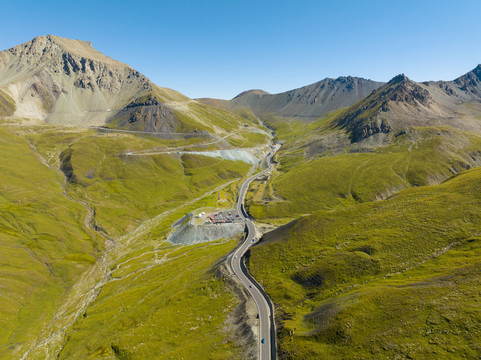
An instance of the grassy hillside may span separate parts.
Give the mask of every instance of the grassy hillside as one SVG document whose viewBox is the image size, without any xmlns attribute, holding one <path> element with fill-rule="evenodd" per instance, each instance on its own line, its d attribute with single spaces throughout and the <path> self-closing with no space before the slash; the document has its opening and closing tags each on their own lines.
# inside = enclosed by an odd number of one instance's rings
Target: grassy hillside
<svg viewBox="0 0 481 360">
<path fill-rule="evenodd" d="M 479 230 L 481 223 L 481 170 L 475 169 L 455 177 L 441 185 L 407 189 L 385 201 L 361 204 L 342 210 L 331 212 L 322 211 L 299 220 L 266 236 L 263 242 L 252 250 L 250 264 L 253 275 L 260 280 L 276 305 L 282 326 L 279 343 L 282 359 L 339 359 L 445 358 L 449 359 L 478 358 L 481 354 L 478 342 L 481 332 L 481 308 L 478 301 L 481 242 Z"/>
<path fill-rule="evenodd" d="M 128 155 L 151 148 L 158 150 L 162 148 L 170 148 L 169 141 L 144 138 L 122 134 L 111 136 L 99 136 L 94 134 L 55 132 L 42 133 L 34 140 L 40 151 L 51 157 L 53 162 L 57 161 L 57 155 L 60 161 L 58 165 L 68 177 L 68 189 L 70 194 L 91 204 L 95 211 L 98 224 L 108 233 L 116 236 L 132 230 L 141 222 L 169 208 L 181 205 L 193 197 L 222 183 L 240 178 L 249 170 L 249 164 L 193 155 L 183 157 L 170 153 L 151 155 Z M 59 140 L 64 143 L 63 147 L 58 145 Z M 170 141 L 174 146 L 179 141 Z"/>
<path fill-rule="evenodd" d="M 169 89 L 163 89 L 155 87 L 150 93 L 138 98 L 131 104 L 118 113 L 107 125 L 111 128 L 119 128 L 138 131 L 151 131 L 163 133 L 196 133 L 226 138 L 226 145 L 248 147 L 262 144 L 269 140 L 269 130 L 261 125 L 257 119 L 252 113 L 244 111 L 234 112 L 205 104 L 185 97 L 177 98 L 174 95 L 170 96 Z M 165 98 L 165 94 L 169 94 L 169 98 Z"/>
<path fill-rule="evenodd" d="M 384 198 L 404 188 L 438 183 L 455 173 L 480 164 L 481 136 L 447 127 L 426 127 L 424 128 L 409 128 L 398 133 L 388 146 L 372 148 L 370 152 L 351 152 L 349 147 L 338 153 L 319 155 L 310 157 L 297 146 L 291 146 L 281 151 L 278 157 L 279 165 L 267 187 L 253 188 L 253 193 L 249 201 L 251 215 L 259 219 L 278 218 L 294 218 L 321 209 L 334 209 L 361 202 Z M 331 137 L 336 133 L 331 131 Z"/>
<path fill-rule="evenodd" d="M 32 346 L 29 358 L 42 359 L 53 353 L 59 359 L 81 358 L 90 359 L 105 357 L 119 359 L 156 358 L 161 359 L 173 359 L 200 356 L 215 359 L 241 359 L 243 351 L 235 341 L 231 328 L 227 328 L 229 319 L 238 301 L 220 279 L 217 264 L 236 245 L 236 241 L 220 241 L 190 246 L 175 246 L 164 241 L 174 221 L 178 219 L 189 209 L 215 204 L 217 193 L 196 202 L 162 214 L 146 222 L 135 231 L 120 238 L 102 259 L 103 263 L 76 283 L 78 295 L 69 294 L 63 302 L 71 307 L 65 312 L 57 309 L 55 326 L 49 326 Z M 96 289 L 94 298 L 90 299 L 88 305 L 80 309 L 79 315 L 74 320 L 69 313 L 77 310 L 77 303 L 83 302 L 92 289 Z M 66 324 L 70 324 L 61 334 L 42 345 L 42 341 L 57 333 Z"/>
<path fill-rule="evenodd" d="M 13 358 L 6 355 L 28 339 L 35 339 L 40 333 L 42 328 L 48 324 L 55 309 L 72 286 L 99 258 L 103 250 L 103 240 L 94 232 L 85 227 L 84 220 L 88 213 L 85 207 L 65 196 L 54 172 L 50 171 L 30 149 L 26 140 L 0 128 L 0 152 L 2 160 L 0 164 L 0 275 L 2 291 L 2 305 L 0 309 L 0 353 L 2 358 Z"/>
<path fill-rule="evenodd" d="M 146 244 L 139 250 L 121 258 L 118 269 L 111 274 L 112 278 L 103 288 L 98 298 L 74 326 L 59 356 L 60 359 L 110 357 L 122 359 L 150 358 L 163 359 L 192 358 L 209 358 L 214 359 L 237 358 L 239 350 L 233 341 L 229 339 L 230 334 L 223 329 L 227 314 L 233 310 L 237 302 L 233 294 L 229 293 L 220 279 L 215 278 L 211 269 L 218 260 L 235 246 L 235 242 L 218 242 L 187 247 L 178 247 L 158 241 L 156 245 Z"/>
<path fill-rule="evenodd" d="M 235 197 L 237 180 L 246 175 L 251 166 L 246 163 L 172 152 L 175 148 L 216 148 L 217 144 L 208 139 L 165 140 L 122 133 L 101 134 L 94 131 L 39 126 L 30 128 L 14 127 L 0 129 L 1 175 L 0 209 L 1 213 L 0 230 L 2 295 L 7 299 L 1 309 L 0 359 L 15 359 L 27 354 L 29 358 L 96 358 L 103 356 L 122 359 L 137 358 L 191 358 L 199 354 L 216 358 L 239 358 L 240 351 L 225 323 L 237 304 L 236 299 L 216 275 L 218 261 L 236 245 L 235 241 L 223 241 L 186 247 L 174 246 L 164 242 L 173 222 L 194 209 L 207 206 L 232 207 Z M 168 152 L 151 155 L 145 153 L 163 151 Z"/>
</svg>

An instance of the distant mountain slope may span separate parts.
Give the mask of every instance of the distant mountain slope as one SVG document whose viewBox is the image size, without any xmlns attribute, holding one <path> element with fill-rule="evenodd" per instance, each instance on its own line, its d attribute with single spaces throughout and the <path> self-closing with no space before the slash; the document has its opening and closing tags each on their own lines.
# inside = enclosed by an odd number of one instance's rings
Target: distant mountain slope
<svg viewBox="0 0 481 360">
<path fill-rule="evenodd" d="M 237 127 L 242 127 L 246 119 L 197 102 L 173 90 L 157 86 L 146 77 L 127 65 L 112 59 L 95 50 L 89 42 L 67 39 L 56 36 L 48 35 L 38 37 L 27 43 L 0 52 L 0 116 L 9 116 L 40 120 L 54 124 L 80 126 L 99 126 L 106 125 L 132 130 L 169 133 L 177 132 L 207 131 L 213 133 L 231 131 Z"/>
<path fill-rule="evenodd" d="M 201 99 L 203 102 L 225 106 L 231 109 L 248 109 L 258 115 L 268 113 L 278 116 L 308 120 L 314 120 L 328 112 L 349 106 L 368 95 L 374 90 L 380 87 L 384 83 L 348 76 L 335 79 L 327 78 L 313 84 L 278 94 L 270 94 L 261 90 L 252 90 L 243 92 L 230 101 L 219 103 L 212 99 Z"/>
<path fill-rule="evenodd" d="M 416 83 L 402 74 L 395 77 L 390 81 L 360 101 L 350 107 L 338 116 L 336 122 L 348 131 L 352 142 L 357 142 L 374 135 L 378 136 L 400 130 L 409 126 L 431 126 L 448 125 L 464 130 L 481 131 L 481 127 L 477 119 L 481 112 L 479 104 L 481 100 L 481 66 L 453 81 L 445 81 Z"/>
<path fill-rule="evenodd" d="M 464 98 L 466 102 L 472 100 L 479 101 L 481 98 L 481 64 L 476 67 L 476 68 L 464 75 L 458 78 L 451 82 L 453 86 L 454 86 L 458 89 L 457 96 Z M 440 83 L 449 85 L 449 83 L 441 82 Z M 446 90 L 449 92 L 449 88 Z"/>
<path fill-rule="evenodd" d="M 369 201 L 386 198 L 403 188 L 441 183 L 454 174 L 481 165 L 481 94 L 479 90 L 481 66 L 452 81 L 416 83 L 401 74 L 350 107 L 334 112 L 321 119 L 305 124 L 300 121 L 287 121 L 276 128 L 276 136 L 285 143 L 278 155 L 279 173 L 272 178 L 270 192 L 260 188 L 254 193 L 249 211 L 256 218 L 267 218 L 299 216 L 324 207 L 331 209 L 343 204 L 346 199 L 357 201 Z"/>
</svg>

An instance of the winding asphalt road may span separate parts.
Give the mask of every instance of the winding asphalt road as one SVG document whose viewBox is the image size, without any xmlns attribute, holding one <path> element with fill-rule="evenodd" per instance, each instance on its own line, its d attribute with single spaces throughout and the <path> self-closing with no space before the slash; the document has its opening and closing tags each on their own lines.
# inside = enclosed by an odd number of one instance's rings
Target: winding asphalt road
<svg viewBox="0 0 481 360">
<path fill-rule="evenodd" d="M 272 304 L 267 295 L 258 283 L 250 275 L 242 262 L 242 257 L 252 244 L 255 234 L 255 228 L 253 223 L 247 215 L 244 209 L 244 201 L 247 190 L 250 184 L 256 177 L 261 176 L 271 170 L 272 166 L 271 160 L 276 151 L 281 147 L 278 143 L 266 158 L 268 166 L 267 169 L 245 180 L 241 187 L 237 203 L 236 208 L 240 216 L 245 220 L 247 233 L 245 241 L 241 244 L 229 258 L 230 265 L 234 273 L 245 286 L 255 302 L 258 309 L 259 319 L 259 344 L 258 342 L 260 360 L 276 360 L 275 332 L 273 320 Z M 261 342 L 264 338 L 264 343 Z"/>
</svg>

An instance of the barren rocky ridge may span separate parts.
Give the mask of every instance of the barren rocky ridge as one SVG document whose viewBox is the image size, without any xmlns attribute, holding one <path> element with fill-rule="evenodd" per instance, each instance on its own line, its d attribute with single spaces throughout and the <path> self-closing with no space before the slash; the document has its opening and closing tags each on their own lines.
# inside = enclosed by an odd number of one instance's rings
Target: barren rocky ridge
<svg viewBox="0 0 481 360">
<path fill-rule="evenodd" d="M 479 66 L 473 70 L 453 81 L 428 82 L 418 83 L 411 80 L 403 74 L 396 76 L 386 84 L 374 91 L 368 96 L 352 106 L 338 116 L 338 124 L 347 129 L 350 133 L 351 141 L 356 142 L 377 134 L 381 135 L 397 131 L 409 126 L 432 126 L 447 125 L 464 130 L 481 131 L 481 128 L 477 119 L 481 110 L 478 105 L 481 98 L 481 70 Z"/>
<path fill-rule="evenodd" d="M 424 126 L 447 125 L 466 130 L 481 131 L 477 118 L 481 112 L 479 101 L 481 97 L 481 64 L 474 69 L 452 81 L 441 81 L 415 82 L 403 74 L 395 76 L 387 84 L 350 76 L 333 79 L 325 79 L 311 85 L 274 95 L 261 90 L 251 90 L 243 92 L 231 100 L 203 99 L 199 100 L 212 105 L 235 110 L 247 109 L 259 116 L 274 116 L 278 118 L 312 121 L 340 109 L 347 109 L 336 116 L 336 123 L 348 131 L 352 142 L 357 142 L 375 135 L 380 139 L 375 140 L 382 142 L 383 135 L 399 130 L 407 126 Z"/>
<path fill-rule="evenodd" d="M 188 98 L 175 91 L 157 86 L 146 77 L 127 65 L 112 59 L 95 50 L 89 42 L 62 38 L 57 36 L 48 35 L 38 37 L 27 43 L 0 52 L 0 88 L 10 101 L 6 101 L 0 94 L 5 109 L 3 114 L 19 118 L 37 119 L 54 124 L 81 126 L 100 126 L 110 123 L 136 130 L 171 132 L 177 131 L 179 126 L 177 118 L 174 114 L 175 108 L 167 103 L 188 102 Z"/>
</svg>

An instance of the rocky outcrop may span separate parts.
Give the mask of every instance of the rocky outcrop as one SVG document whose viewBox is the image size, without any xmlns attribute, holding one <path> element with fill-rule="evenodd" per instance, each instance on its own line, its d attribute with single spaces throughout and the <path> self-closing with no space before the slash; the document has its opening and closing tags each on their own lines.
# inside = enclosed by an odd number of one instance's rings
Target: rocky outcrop
<svg viewBox="0 0 481 360">
<path fill-rule="evenodd" d="M 176 118 L 173 111 L 169 107 L 162 103 L 155 97 L 148 96 L 145 98 L 140 98 L 135 100 L 113 116 L 110 120 L 111 123 L 123 128 L 134 130 L 153 132 L 170 133 L 178 131 Z"/>
<path fill-rule="evenodd" d="M 63 125 L 88 126 L 101 126 L 111 122 L 133 129 L 140 129 L 144 131 L 154 131 L 173 132 L 176 120 L 172 111 L 152 94 L 163 91 L 137 71 L 122 63 L 114 60 L 95 50 L 89 42 L 65 39 L 55 36 L 48 35 L 35 38 L 29 42 L 4 51 L 0 52 L 0 88 L 11 97 L 16 107 L 13 112 L 5 109 L 3 113 L 21 118 L 32 118 Z M 165 92 L 164 101 L 169 99 L 170 92 Z"/>
<path fill-rule="evenodd" d="M 388 92 L 386 91 L 384 95 L 385 101 L 397 101 L 416 106 L 416 105 L 421 104 L 425 106 L 429 106 L 432 101 L 432 97 L 430 96 L 429 91 L 421 87 L 421 86 L 410 80 L 403 74 L 401 74 L 393 78 L 389 83 L 391 85 L 397 85 Z"/>
<path fill-rule="evenodd" d="M 358 142 L 377 134 L 386 135 L 407 125 L 415 125 L 422 126 L 423 119 L 430 119 L 439 115 L 436 109 L 430 107 L 434 104 L 434 100 L 427 88 L 407 78 L 404 74 L 400 74 L 392 79 L 385 85 L 374 91 L 368 96 L 348 109 L 338 117 L 337 124 L 348 131 L 352 143 Z M 424 116 L 416 116 L 422 112 Z"/>
<path fill-rule="evenodd" d="M 478 65 L 476 68 L 464 75 L 454 80 L 453 82 L 460 90 L 473 95 L 477 98 L 481 98 L 481 65 Z"/>
</svg>

